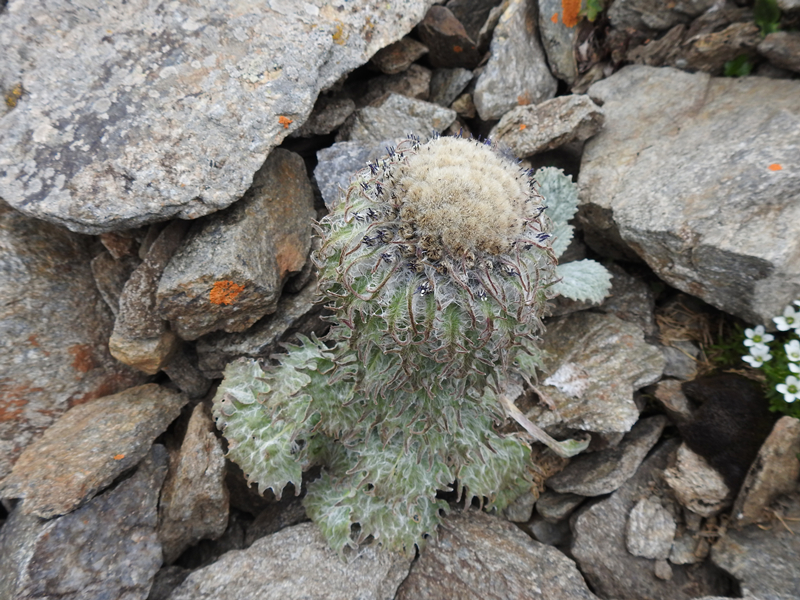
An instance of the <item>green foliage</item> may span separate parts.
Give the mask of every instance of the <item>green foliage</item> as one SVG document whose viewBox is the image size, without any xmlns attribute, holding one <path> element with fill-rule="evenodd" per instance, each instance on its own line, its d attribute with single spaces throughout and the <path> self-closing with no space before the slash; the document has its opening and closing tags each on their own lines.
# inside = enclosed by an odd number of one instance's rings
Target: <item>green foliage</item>
<svg viewBox="0 0 800 600">
<path fill-rule="evenodd" d="M 754 9 L 754 16 L 756 24 L 759 26 L 762 37 L 779 30 L 780 28 L 779 24 L 781 16 L 780 9 L 776 0 L 755 0 Z"/>
<path fill-rule="evenodd" d="M 605 4 L 604 0 L 586 0 L 586 4 L 585 13 L 586 17 L 590 22 L 594 22 L 602 12 L 605 8 Z"/>
<path fill-rule="evenodd" d="M 738 56 L 734 59 L 725 63 L 723 73 L 725 77 L 743 77 L 749 75 L 753 69 L 754 65 L 749 56 L 744 54 Z"/>
<path fill-rule="evenodd" d="M 532 485 L 534 468 L 528 442 L 519 436 L 497 433 L 506 416 L 505 382 L 516 375 L 527 378 L 541 362 L 535 340 L 548 299 L 559 289 L 568 296 L 600 299 L 608 291 L 609 275 L 599 264 L 584 260 L 556 271 L 556 256 L 565 249 L 573 232 L 567 222 L 577 210 L 576 186 L 558 170 L 545 168 L 532 177 L 492 147 L 475 141 L 444 138 L 423 145 L 413 138 L 357 174 L 346 193 L 319 226 L 323 244 L 314 257 L 319 270 L 319 291 L 336 316 L 325 340 L 303 337 L 272 365 L 242 358 L 229 364 L 214 400 L 214 416 L 229 442 L 229 455 L 262 492 L 269 487 L 279 497 L 290 482 L 299 493 L 303 472 L 316 465 L 323 466 L 320 478 L 310 484 L 303 503 L 337 553 L 371 539 L 388 549 L 412 555 L 434 534 L 449 506 L 436 493 L 455 489 L 467 501 L 475 497 L 488 508 L 502 509 Z"/>
</svg>

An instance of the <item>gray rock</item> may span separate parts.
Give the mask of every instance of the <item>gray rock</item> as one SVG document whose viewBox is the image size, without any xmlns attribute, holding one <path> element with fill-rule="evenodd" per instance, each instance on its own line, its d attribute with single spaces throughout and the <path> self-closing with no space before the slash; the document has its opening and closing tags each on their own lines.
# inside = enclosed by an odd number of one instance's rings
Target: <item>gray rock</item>
<svg viewBox="0 0 800 600">
<path fill-rule="evenodd" d="M 772 431 L 762 446 L 757 457 L 750 469 L 735 501 L 732 513 L 732 521 L 739 527 L 762 521 L 768 516 L 765 511 L 779 495 L 789 493 L 795 489 L 800 473 L 800 420 L 785 415 L 775 425 Z"/>
<path fill-rule="evenodd" d="M 338 202 L 341 192 L 349 187 L 350 181 L 355 173 L 365 168 L 366 163 L 385 155 L 387 146 L 394 146 L 406 136 L 402 135 L 400 139 L 396 138 L 386 139 L 374 142 L 370 141 L 352 141 L 338 142 L 317 152 L 317 166 L 314 171 L 314 178 L 328 210 L 332 210 L 333 206 Z"/>
<path fill-rule="evenodd" d="M 598 308 L 599 311 L 615 315 L 624 321 L 635 324 L 645 333 L 645 339 L 655 339 L 658 332 L 654 316 L 655 304 L 655 296 L 653 291 L 647 283 L 640 278 L 629 274 L 617 264 L 607 264 L 605 265 L 612 275 L 612 287 L 609 295 Z"/>
<path fill-rule="evenodd" d="M 471 69 L 478 65 L 480 57 L 475 39 L 469 37 L 464 27 L 449 9 L 443 6 L 432 6 L 416 28 L 423 42 L 429 49 L 428 59 L 434 68 L 464 68 Z"/>
<path fill-rule="evenodd" d="M 95 283 L 100 294 L 112 312 L 116 316 L 119 310 L 119 301 L 125 284 L 140 262 L 137 257 L 127 256 L 115 259 L 109 251 L 102 251 L 91 260 L 91 268 Z"/>
<path fill-rule="evenodd" d="M 161 563 L 161 549 L 156 532 L 158 495 L 166 472 L 167 455 L 163 446 L 155 445 L 150 451 L 133 476 L 110 491 L 93 499 L 90 503 L 67 515 L 46 521 L 25 513 L 25 501 L 14 510 L 0 533 L 0 597 L 9 600 L 20 600 L 32 598 L 58 598 L 62 600 L 106 599 L 111 600 L 145 600 Z"/>
<path fill-rule="evenodd" d="M 685 531 L 681 534 L 675 536 L 669 554 L 669 561 L 674 564 L 678 565 L 689 564 L 695 564 L 703 561 L 708 555 L 710 551 L 710 546 L 706 538 L 701 535 L 694 534 L 689 531 Z"/>
<path fill-rule="evenodd" d="M 244 540 L 245 546 L 250 546 L 256 540 L 302 522 L 309 521 L 301 498 L 293 496 L 288 496 L 279 501 L 273 501 L 262 511 L 258 515 L 253 523 L 247 527 Z"/>
<path fill-rule="evenodd" d="M 155 574 L 152 585 L 147 600 L 166 600 L 175 588 L 179 586 L 184 581 L 191 571 L 188 569 L 174 565 L 163 567 Z"/>
<path fill-rule="evenodd" d="M 677 526 L 674 518 L 662 505 L 659 499 L 643 498 L 638 501 L 629 514 L 626 529 L 626 542 L 628 551 L 635 556 L 653 559 L 665 560 L 669 556 Z"/>
<path fill-rule="evenodd" d="M 579 218 L 587 231 L 626 242 L 666 282 L 750 323 L 772 324 L 771 319 L 800 294 L 800 266 L 791 249 L 800 219 L 800 173 L 781 167 L 800 160 L 800 147 L 795 143 L 800 131 L 800 82 L 759 78 L 712 78 L 702 74 L 689 74 L 667 68 L 631 66 L 592 86 L 589 95 L 602 104 L 606 117 L 604 129 L 586 144 L 581 165 Z"/>
<path fill-rule="evenodd" d="M 635 325 L 621 321 L 617 316 L 582 312 L 549 321 L 543 339 L 543 348 L 547 353 L 544 362 L 546 376 L 538 388 L 555 408 L 536 406 L 526 415 L 541 427 L 556 431 L 575 429 L 606 434 L 629 431 L 639 417 L 639 412 L 633 400 L 633 391 L 659 380 L 665 362 L 658 349 L 644 342 L 641 330 Z"/>
<path fill-rule="evenodd" d="M 475 106 L 471 94 L 465 93 L 460 96 L 451 104 L 451 108 L 456 111 L 459 117 L 471 119 L 475 118 L 477 114 Z"/>
<path fill-rule="evenodd" d="M 585 500 L 584 496 L 568 493 L 562 494 L 548 489 L 540 496 L 535 505 L 536 512 L 546 520 L 552 523 L 556 523 L 564 520 L 571 515 L 574 510 Z"/>
<path fill-rule="evenodd" d="M 658 447 L 642 464 L 634 477 L 608 498 L 578 511 L 572 520 L 573 538 L 572 553 L 587 581 L 599 595 L 605 598 L 646 598 L 654 600 L 687 600 L 702 595 L 722 594 L 728 591 L 727 583 L 712 566 L 707 565 L 673 566 L 672 580 L 666 581 L 655 576 L 655 561 L 631 555 L 628 551 L 625 538 L 626 522 L 631 511 L 640 498 L 654 495 L 662 499 L 668 494 L 660 480 L 660 475 L 678 444 L 677 440 L 670 440 Z"/>
<path fill-rule="evenodd" d="M 310 523 L 304 523 L 260 539 L 247 549 L 230 551 L 210 566 L 194 572 L 174 591 L 168 600 L 259 600 L 263 598 L 281 598 L 285 600 L 301 600 L 322 593 L 327 600 L 349 600 L 356 598 L 367 600 L 391 600 L 408 572 L 410 560 L 395 554 L 383 552 L 374 545 L 362 549 L 345 563 L 330 549 L 315 526 Z"/>
<path fill-rule="evenodd" d="M 514 598 L 519 600 L 592 599 L 596 598 L 589 590 L 574 563 L 556 549 L 532 540 L 512 524 L 478 511 L 466 511 L 449 515 L 440 532 L 439 539 L 431 543 L 412 567 L 408 576 L 399 589 L 395 600 L 439 600 L 443 598 L 457 598 L 465 600 L 497 600 Z"/>
<path fill-rule="evenodd" d="M 566 82 L 571 87 L 578 78 L 578 66 L 575 54 L 575 49 L 579 28 L 573 25 L 569 27 L 564 24 L 562 16 L 563 12 L 562 0 L 538 0 L 538 24 L 543 48 L 552 72 L 555 77 Z"/>
<path fill-rule="evenodd" d="M 476 42 L 480 42 L 480 35 L 492 11 L 497 5 L 501 3 L 501 0 L 448 0 L 445 5 L 459 21 L 463 26 L 468 37 Z"/>
<path fill-rule="evenodd" d="M 681 381 L 670 379 L 665 379 L 658 382 L 654 394 L 655 398 L 659 401 L 666 410 L 668 414 L 677 416 L 687 420 L 692 417 L 692 409 L 689 401 L 683 393 L 681 389 Z"/>
<path fill-rule="evenodd" d="M 745 23 L 733 23 L 721 31 L 698 35 L 690 37 L 682 46 L 681 50 L 671 63 L 676 67 L 692 71 L 700 71 L 715 75 L 723 75 L 725 63 L 743 55 L 753 58 L 757 56 L 756 48 L 761 40 L 758 26 L 750 21 Z"/>
<path fill-rule="evenodd" d="M 359 108 L 372 104 L 380 105 L 383 97 L 390 92 L 411 98 L 427 101 L 430 95 L 430 85 L 432 73 L 429 69 L 417 64 L 413 64 L 406 71 L 393 75 L 384 75 L 368 80 L 366 93 L 357 99 Z"/>
<path fill-rule="evenodd" d="M 796 11 L 800 10 L 800 0 L 777 0 L 777 4 L 782 11 Z"/>
<path fill-rule="evenodd" d="M 154 384 L 147 384 L 73 407 L 54 423 L 40 439 L 26 449 L 16 464 L 12 473 L 0 483 L 0 498 L 23 498 L 22 513 L 48 518 L 70 512 L 87 501 L 111 483 L 119 475 L 139 463 L 149 450 L 153 441 L 178 415 L 181 408 L 187 401 L 185 396 Z"/>
<path fill-rule="evenodd" d="M 756 525 L 751 525 L 739 531 L 731 529 L 712 547 L 711 558 L 715 564 L 729 573 L 739 581 L 742 594 L 746 596 L 750 595 L 763 600 L 797 600 L 800 587 L 800 571 L 796 568 L 800 561 L 800 537 L 795 530 L 790 532 L 779 521 L 773 521 L 771 527 L 763 529 Z M 780 508 L 781 518 L 787 523 L 796 524 L 800 518 L 800 495 L 796 493 L 787 498 Z"/>
<path fill-rule="evenodd" d="M 531 491 L 526 491 L 510 504 L 503 510 L 503 516 L 509 521 L 517 523 L 521 523 L 529 521 L 533 513 L 533 509 L 536 498 Z"/>
<path fill-rule="evenodd" d="M 395 42 L 381 49 L 370 59 L 370 63 L 376 67 L 382 72 L 389 75 L 396 74 L 404 71 L 409 68 L 412 64 L 423 56 L 428 53 L 428 49 L 425 45 L 414 39 L 406 36 Z"/>
<path fill-rule="evenodd" d="M 228 491 L 224 484 L 225 474 L 225 461 L 223 449 L 215 434 L 215 425 L 202 402 L 194 407 L 180 450 L 170 457 L 169 471 L 160 497 L 158 536 L 163 548 L 164 563 L 172 564 L 186 548 L 202 539 L 215 539 L 224 533 L 228 522 L 229 506 Z"/>
<path fill-rule="evenodd" d="M 210 377 L 219 378 L 227 364 L 238 357 L 263 358 L 267 359 L 274 354 L 282 352 L 281 343 L 293 340 L 293 336 L 298 333 L 308 336 L 313 332 L 321 335 L 329 325 L 320 319 L 324 308 L 314 303 L 316 295 L 316 283 L 312 282 L 296 295 L 286 294 L 282 295 L 275 313 L 261 320 L 243 333 L 223 333 L 219 332 L 202 337 L 196 342 L 200 368 Z"/>
<path fill-rule="evenodd" d="M 271 150 L 305 121 L 319 93 L 368 60 L 377 50 L 399 39 L 424 17 L 431 0 L 405 0 L 391 4 L 376 0 L 360 0 L 349 10 L 340 10 L 325 1 L 297 3 L 279 0 L 242 7 L 239 2 L 202 0 L 194 5 L 165 9 L 142 0 L 132 0 L 121 6 L 98 2 L 52 7 L 40 0 L 4 12 L 0 21 L 0 43 L 5 51 L 0 71 L 3 88 L 22 81 L 28 93 L 2 119 L 0 148 L 0 196 L 29 215 L 50 220 L 85 233 L 99 233 L 173 218 L 193 219 L 223 209 L 241 197 Z"/>
<path fill-rule="evenodd" d="M 674 492 L 676 498 L 682 505 L 698 515 L 705 517 L 712 517 L 731 505 L 732 501 L 732 493 L 719 473 L 709 465 L 706 459 L 693 452 L 685 443 L 680 446 L 677 453 L 676 464 L 664 472 L 664 480 Z"/>
<path fill-rule="evenodd" d="M 800 32 L 781 31 L 768 34 L 758 45 L 758 52 L 765 57 L 774 65 L 780 68 L 790 70 L 796 72 L 800 72 Z"/>
<path fill-rule="evenodd" d="M 571 541 L 571 530 L 568 521 L 564 520 L 556 523 L 551 522 L 536 514 L 531 521 L 520 527 L 537 541 L 550 546 L 568 546 Z"/>
<path fill-rule="evenodd" d="M 509 147 L 517 157 L 522 158 L 557 148 L 574 141 L 584 141 L 594 135 L 601 129 L 603 121 L 603 111 L 586 95 L 569 95 L 551 99 L 536 105 L 518 106 L 505 113 L 498 123 L 492 130 L 490 135 L 492 139 Z"/>
<path fill-rule="evenodd" d="M 547 485 L 556 492 L 578 494 L 582 496 L 596 496 L 609 493 L 617 489 L 634 474 L 650 449 L 656 444 L 667 422 L 666 418 L 661 415 L 640 420 L 617 446 L 589 454 L 583 454 L 575 457 L 565 469 L 548 479 Z"/>
<path fill-rule="evenodd" d="M 113 315 L 96 289 L 90 263 L 92 256 L 89 238 L 22 215 L 0 200 L 0 479 L 9 474 L 18 456 L 70 407 L 145 382 L 146 376 L 115 360 L 108 351 L 107 341 L 113 326 Z"/>
<path fill-rule="evenodd" d="M 275 311 L 282 287 L 291 274 L 299 272 L 305 264 L 310 250 L 312 221 L 315 216 L 313 192 L 302 157 L 283 149 L 276 149 L 270 155 L 243 199 L 227 210 L 195 223 L 183 243 L 165 269 L 157 290 L 158 310 L 162 318 L 169 319 L 173 330 L 184 339 L 193 340 L 204 334 L 220 329 L 230 332 L 243 331 L 262 317 Z"/>
<path fill-rule="evenodd" d="M 356 108 L 355 102 L 350 98 L 338 96 L 320 96 L 315 104 L 311 114 L 304 124 L 289 136 L 292 137 L 310 137 L 316 135 L 325 135 L 334 131 L 343 124 Z"/>
<path fill-rule="evenodd" d="M 670 341 L 668 345 L 661 345 L 660 347 L 666 362 L 663 375 L 666 377 L 671 377 L 685 381 L 693 380 L 697 375 L 697 358 L 700 354 L 700 348 L 693 342 L 686 340 L 678 340 L 676 341 Z"/>
<path fill-rule="evenodd" d="M 650 30 L 661 30 L 668 29 L 679 23 L 686 23 L 709 9 L 714 4 L 714 0 L 686 0 L 678 2 L 664 3 L 658 0 L 616 0 L 608 10 L 608 16 L 611 23 L 617 29 L 631 28 L 645 31 Z"/>
<path fill-rule="evenodd" d="M 376 142 L 390 138 L 404 138 L 410 133 L 415 133 L 425 140 L 430 137 L 433 131 L 443 132 L 456 118 L 456 111 L 435 104 L 399 95 L 391 92 L 380 102 L 376 101 L 376 105 L 369 106 L 359 109 L 345 124 L 337 135 L 336 141 L 355 141 Z"/>
<path fill-rule="evenodd" d="M 168 365 L 162 369 L 169 377 L 171 382 L 182 392 L 192 399 L 199 399 L 206 395 L 210 388 L 212 383 L 196 366 L 196 360 L 193 352 L 190 358 L 190 351 L 184 348 L 177 352 Z"/>
<path fill-rule="evenodd" d="M 161 229 L 155 226 L 151 227 L 151 231 L 159 231 L 157 236 L 145 251 L 144 259 L 125 284 L 119 299 L 119 309 L 112 334 L 108 343 L 110 351 L 115 358 L 148 374 L 155 374 L 169 362 L 178 350 L 180 342 L 168 325 L 159 315 L 156 309 L 156 294 L 160 279 L 170 259 L 179 246 L 190 225 L 185 221 L 174 221 Z"/>
<path fill-rule="evenodd" d="M 430 85 L 430 94 L 429 101 L 443 106 L 450 106 L 459 96 L 473 77 L 472 71 L 461 68 L 454 68 L 452 69 L 436 69 L 432 74 Z"/>
<path fill-rule="evenodd" d="M 528 10 L 527 0 L 511 0 L 494 32 L 490 50 L 490 58 L 476 84 L 473 99 L 478 113 L 483 120 L 498 119 L 509 110 L 519 105 L 538 104 L 553 97 L 556 92 L 556 80 L 550 73 L 537 31 L 535 11 Z"/>
</svg>

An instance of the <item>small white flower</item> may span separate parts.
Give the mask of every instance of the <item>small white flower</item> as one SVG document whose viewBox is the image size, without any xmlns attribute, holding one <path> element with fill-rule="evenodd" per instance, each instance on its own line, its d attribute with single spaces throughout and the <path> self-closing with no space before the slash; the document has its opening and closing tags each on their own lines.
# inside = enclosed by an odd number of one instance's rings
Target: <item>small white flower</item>
<svg viewBox="0 0 800 600">
<path fill-rule="evenodd" d="M 791 375 L 786 378 L 785 383 L 776 385 L 776 390 L 780 393 L 784 395 L 784 399 L 787 403 L 791 403 L 800 398 L 800 380 L 796 377 Z"/>
<path fill-rule="evenodd" d="M 755 368 L 762 367 L 763 363 L 768 361 L 773 357 L 769 353 L 769 348 L 762 344 L 756 344 L 750 348 L 750 354 L 742 357 L 743 360 Z"/>
<path fill-rule="evenodd" d="M 789 364 L 788 362 L 788 367 L 791 372 L 798 374 L 800 374 L 800 365 L 790 362 Z"/>
<path fill-rule="evenodd" d="M 780 331 L 786 331 L 800 327 L 800 314 L 798 314 L 792 306 L 787 306 L 783 312 L 783 316 L 773 318 L 773 320 Z"/>
<path fill-rule="evenodd" d="M 788 360 L 795 362 L 800 361 L 800 340 L 794 339 L 784 345 L 784 347 Z"/>
<path fill-rule="evenodd" d="M 747 339 L 744 340 L 744 345 L 750 347 L 759 344 L 765 344 L 774 340 L 774 336 L 765 332 L 765 328 L 760 324 L 753 329 L 745 329 L 744 332 Z"/>
</svg>

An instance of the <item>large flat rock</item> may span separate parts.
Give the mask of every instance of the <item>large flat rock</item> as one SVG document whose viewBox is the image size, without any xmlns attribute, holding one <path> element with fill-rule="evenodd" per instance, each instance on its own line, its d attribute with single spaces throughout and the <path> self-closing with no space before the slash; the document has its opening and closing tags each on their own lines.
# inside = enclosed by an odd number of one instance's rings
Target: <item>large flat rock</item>
<svg viewBox="0 0 800 600">
<path fill-rule="evenodd" d="M 431 0 L 337 2 L 272 0 L 267 2 L 225 0 L 167 4 L 133 0 L 124 3 L 18 0 L 10 2 L 0 17 L 0 90 L 21 84 L 25 92 L 15 107 L 0 118 L 0 197 L 25 213 L 86 233 L 99 233 L 177 217 L 189 220 L 224 208 L 242 196 L 271 149 L 306 121 L 319 91 L 328 87 L 346 73 L 366 62 L 376 51 L 403 36 L 424 17 Z"/>
<path fill-rule="evenodd" d="M 760 78 L 713 78 L 705 74 L 690 74 L 674 69 L 630 66 L 591 87 L 588 95 L 603 107 L 606 126 L 586 144 L 580 172 L 581 213 L 589 243 L 602 252 L 615 240 L 640 256 L 665 282 L 749 322 L 773 325 L 771 319 L 800 294 L 800 172 L 795 165 L 800 164 L 800 81 Z"/>
</svg>

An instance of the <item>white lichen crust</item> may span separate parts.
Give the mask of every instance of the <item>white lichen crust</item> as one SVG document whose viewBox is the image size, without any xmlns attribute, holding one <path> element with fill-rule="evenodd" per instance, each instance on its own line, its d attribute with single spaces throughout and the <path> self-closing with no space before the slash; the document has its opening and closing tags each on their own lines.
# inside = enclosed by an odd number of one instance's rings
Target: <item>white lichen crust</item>
<svg viewBox="0 0 800 600">
<path fill-rule="evenodd" d="M 324 340 L 303 338 L 272 366 L 244 358 L 229 364 L 214 400 L 214 413 L 229 442 L 229 457 L 241 466 L 249 481 L 280 494 L 289 482 L 299 494 L 303 471 L 322 464 L 322 477 L 309 484 L 303 504 L 337 552 L 372 538 L 388 549 L 414 554 L 435 531 L 448 507 L 436 494 L 456 487 L 459 495 L 501 509 L 531 486 L 535 468 L 527 442 L 516 435 L 502 435 L 496 430 L 505 420 L 502 397 L 506 380 L 515 372 L 527 378 L 538 362 L 535 334 L 557 279 L 550 224 L 535 178 L 489 144 L 457 138 L 438 138 L 422 145 L 413 137 L 357 173 L 335 208 L 318 224 L 323 243 L 313 259 L 319 270 L 319 295 L 334 311 L 331 330 Z M 564 215 L 574 213 L 577 202 L 572 182 L 560 172 L 541 172 L 548 189 L 566 189 L 569 205 L 555 225 L 569 234 Z"/>
</svg>

